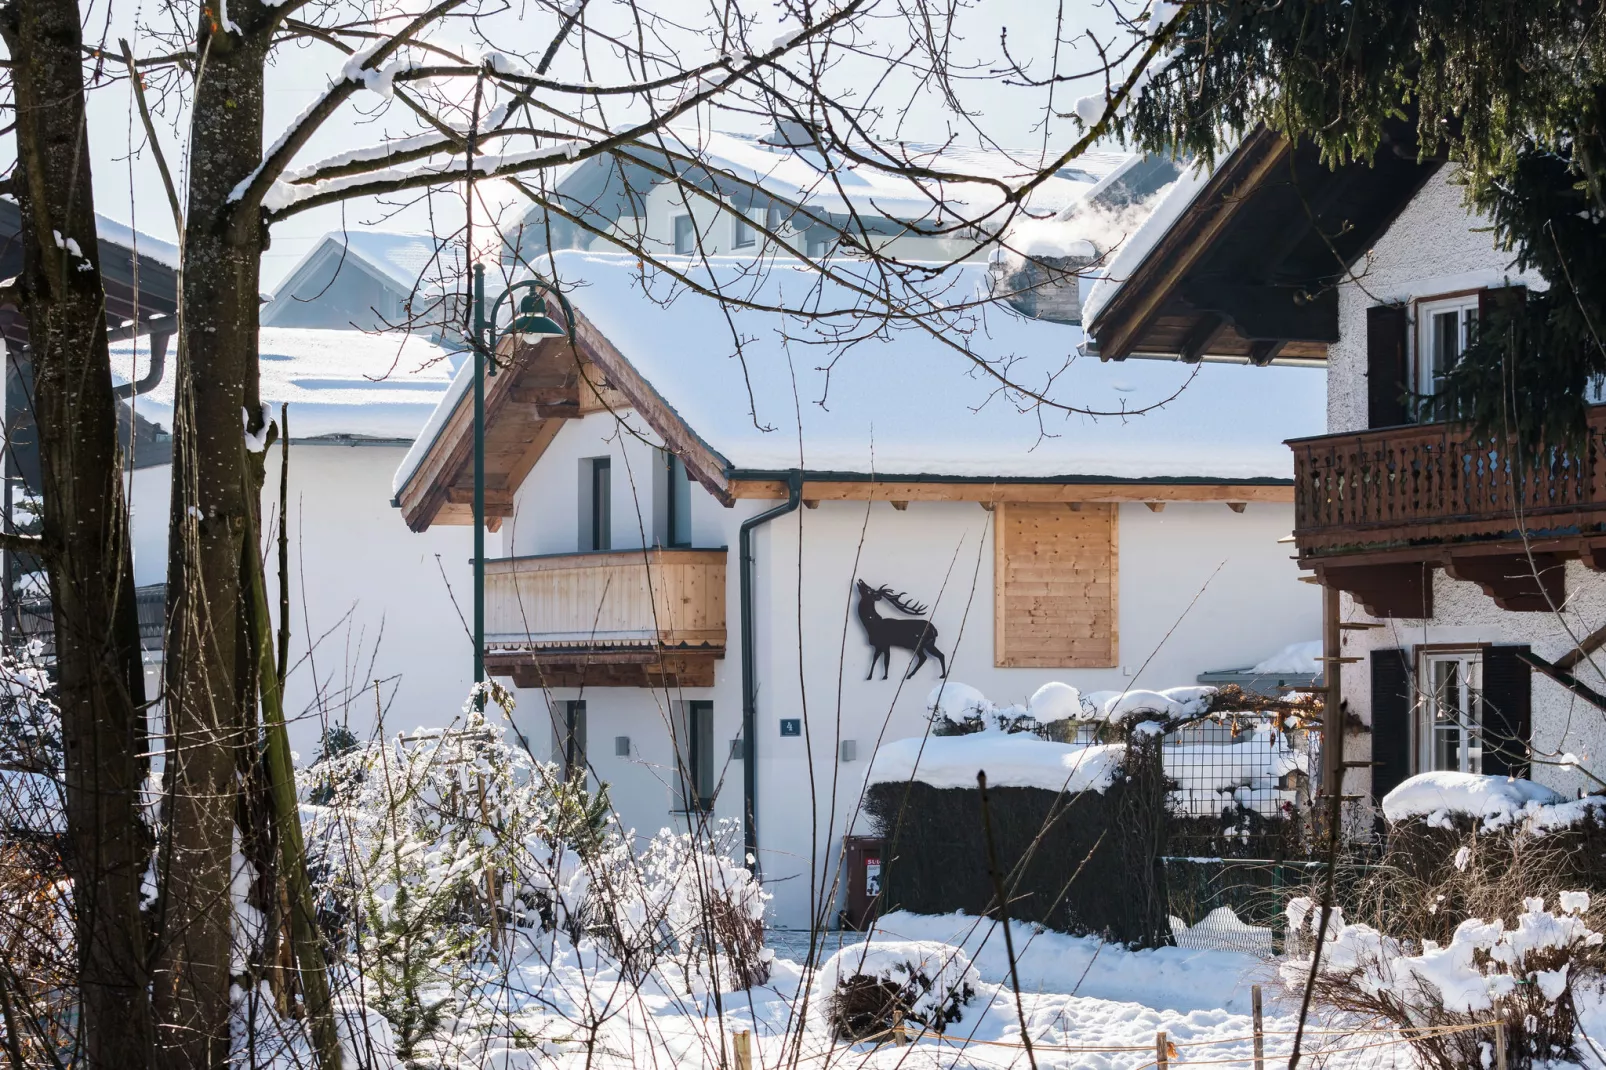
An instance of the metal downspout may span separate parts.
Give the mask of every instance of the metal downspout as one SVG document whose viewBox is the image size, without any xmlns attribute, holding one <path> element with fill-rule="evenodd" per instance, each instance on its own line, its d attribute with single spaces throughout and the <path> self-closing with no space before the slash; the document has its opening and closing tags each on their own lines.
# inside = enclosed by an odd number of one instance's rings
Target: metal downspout
<svg viewBox="0 0 1606 1070">
<path fill-rule="evenodd" d="M 740 525 L 739 535 L 740 628 L 741 634 L 743 775 L 744 797 L 744 854 L 752 860 L 749 864 L 756 880 L 760 874 L 756 812 L 757 768 L 756 726 L 757 700 L 756 661 L 754 647 L 753 591 L 754 577 L 753 531 L 776 518 L 795 511 L 801 503 L 802 471 L 794 470 L 787 474 L 788 498 L 786 502 L 750 518 Z"/>
</svg>

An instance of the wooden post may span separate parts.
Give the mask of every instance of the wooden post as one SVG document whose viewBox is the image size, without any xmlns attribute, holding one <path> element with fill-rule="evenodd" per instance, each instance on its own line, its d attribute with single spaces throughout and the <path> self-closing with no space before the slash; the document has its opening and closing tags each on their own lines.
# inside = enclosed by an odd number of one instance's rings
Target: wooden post
<svg viewBox="0 0 1606 1070">
<path fill-rule="evenodd" d="M 1263 1025 L 1262 992 L 1261 986 L 1257 984 L 1252 986 L 1253 1044 L 1253 1062 L 1254 1070 L 1264 1070 L 1264 1036 Z"/>
<path fill-rule="evenodd" d="M 1325 685 L 1322 739 L 1322 778 L 1321 791 L 1342 794 L 1344 730 L 1341 708 L 1342 703 L 1341 672 L 1342 661 L 1341 592 L 1335 587 L 1323 585 L 1323 670 Z"/>
<path fill-rule="evenodd" d="M 1168 1050 L 1167 1034 L 1162 1031 L 1156 1033 L 1156 1064 L 1157 1070 L 1168 1070 Z"/>
<path fill-rule="evenodd" d="M 732 1038 L 736 1066 L 736 1070 L 751 1070 L 751 1059 L 750 1036 L 749 1030 L 733 1030 Z"/>
<path fill-rule="evenodd" d="M 906 1036 L 902 1009 L 894 1009 L 893 1015 L 892 1036 L 895 1046 L 902 1046 L 906 1041 Z"/>
<path fill-rule="evenodd" d="M 1495 1048 L 1496 1070 L 1507 1070 L 1506 1033 L 1505 1022 L 1497 1022 L 1495 1028 Z"/>
</svg>

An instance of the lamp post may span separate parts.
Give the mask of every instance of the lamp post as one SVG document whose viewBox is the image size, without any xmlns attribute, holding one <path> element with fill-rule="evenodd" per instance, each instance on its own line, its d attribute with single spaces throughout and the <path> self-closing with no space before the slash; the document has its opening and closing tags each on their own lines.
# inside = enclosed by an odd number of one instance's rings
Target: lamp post
<svg viewBox="0 0 1606 1070">
<path fill-rule="evenodd" d="M 471 345 L 475 362 L 473 380 L 473 416 L 474 630 L 474 682 L 476 686 L 475 708 L 483 709 L 484 700 L 477 687 L 485 681 L 484 586 L 485 477 L 484 468 L 485 377 L 497 374 L 496 351 L 503 332 L 495 326 L 503 304 L 522 291 L 517 312 L 505 328 L 532 344 L 544 337 L 567 337 L 572 347 L 575 341 L 573 308 L 564 295 L 550 283 L 535 278 L 514 283 L 500 295 L 486 313 L 484 265 L 474 265 L 474 307 Z M 554 295 L 562 308 L 566 323 L 559 324 L 548 316 L 543 292 Z"/>
</svg>

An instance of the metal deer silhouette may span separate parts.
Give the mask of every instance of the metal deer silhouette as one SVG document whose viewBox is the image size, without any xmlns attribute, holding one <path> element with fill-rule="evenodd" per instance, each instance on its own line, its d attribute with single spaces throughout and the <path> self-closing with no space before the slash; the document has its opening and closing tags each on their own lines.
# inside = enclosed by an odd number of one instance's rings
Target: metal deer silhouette
<svg viewBox="0 0 1606 1070">
<path fill-rule="evenodd" d="M 938 659 L 943 679 L 947 676 L 946 658 L 936 646 L 937 630 L 928 620 L 881 617 L 876 610 L 876 603 L 883 600 L 898 611 L 917 616 L 927 612 L 927 607 L 909 600 L 906 594 L 892 592 L 888 586 L 873 588 L 860 579 L 856 582 L 859 595 L 857 612 L 873 652 L 868 679 L 872 678 L 877 661 L 882 662 L 883 679 L 887 679 L 892 648 L 911 650 L 915 658 L 904 679 L 909 679 L 924 665 L 929 656 Z"/>
</svg>

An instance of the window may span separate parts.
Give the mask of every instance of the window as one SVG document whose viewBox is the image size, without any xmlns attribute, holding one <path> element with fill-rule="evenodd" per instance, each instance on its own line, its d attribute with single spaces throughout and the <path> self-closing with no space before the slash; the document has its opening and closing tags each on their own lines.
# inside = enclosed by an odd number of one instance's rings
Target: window
<svg viewBox="0 0 1606 1070">
<path fill-rule="evenodd" d="M 579 550 L 584 551 L 603 551 L 611 548 L 611 461 L 606 457 L 582 459 L 580 471 L 579 520 Z"/>
<path fill-rule="evenodd" d="M 1476 333 L 1479 311 L 1479 294 L 1474 293 L 1420 302 L 1417 307 L 1415 393 L 1432 399 L 1441 393 L 1445 376 L 1457 362 Z M 1440 406 L 1429 399 L 1421 403 L 1420 420 L 1428 421 L 1444 418 Z"/>
<path fill-rule="evenodd" d="M 827 256 L 830 250 L 830 244 L 827 232 L 823 229 L 810 229 L 806 234 L 805 253 L 811 258 L 821 258 Z"/>
<path fill-rule="evenodd" d="M 675 253 L 682 255 L 689 255 L 695 251 L 696 245 L 696 236 L 692 217 L 688 215 L 680 215 L 675 217 L 673 223 Z"/>
<path fill-rule="evenodd" d="M 1426 651 L 1422 656 L 1422 701 L 1417 733 L 1417 771 L 1451 771 L 1483 773 L 1482 659 L 1479 651 Z"/>
<path fill-rule="evenodd" d="M 744 215 L 737 213 L 733 215 L 732 236 L 732 247 L 739 249 L 750 248 L 756 245 L 756 232 L 751 223 Z"/>
<path fill-rule="evenodd" d="M 660 454 L 663 459 L 663 518 L 660 540 L 663 545 L 671 547 L 688 547 L 692 545 L 691 524 L 691 479 L 683 461 L 675 454 L 664 451 Z"/>
<path fill-rule="evenodd" d="M 560 768 L 566 780 L 585 777 L 587 768 L 586 745 L 586 703 L 582 700 L 570 701 L 559 701 L 553 704 L 553 760 Z"/>
<path fill-rule="evenodd" d="M 776 204 L 766 206 L 765 213 L 765 228 L 773 235 L 778 235 L 783 222 L 783 218 L 781 206 Z"/>
<path fill-rule="evenodd" d="M 676 749 L 677 808 L 689 812 L 707 812 L 713 809 L 717 778 L 714 757 L 713 702 L 694 700 L 681 703 L 681 714 Z"/>
</svg>

